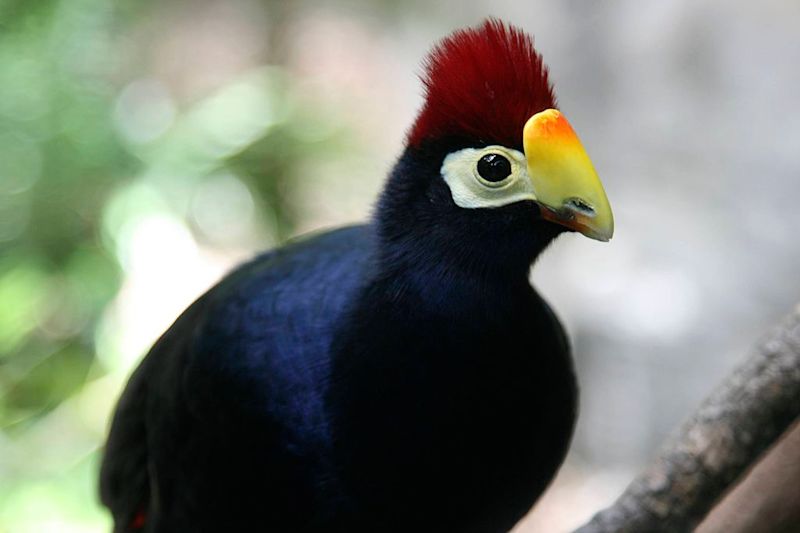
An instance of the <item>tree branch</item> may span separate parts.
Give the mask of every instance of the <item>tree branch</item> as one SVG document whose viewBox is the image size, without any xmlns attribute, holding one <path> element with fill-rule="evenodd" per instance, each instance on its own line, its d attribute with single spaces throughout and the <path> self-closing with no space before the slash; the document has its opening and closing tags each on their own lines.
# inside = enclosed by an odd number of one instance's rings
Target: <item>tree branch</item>
<svg viewBox="0 0 800 533">
<path fill-rule="evenodd" d="M 650 466 L 633 481 L 613 505 L 595 515 L 589 523 L 578 529 L 575 533 L 622 533 L 691 531 L 735 482 L 800 416 L 800 305 L 764 338 L 745 362 L 739 367 L 711 394 Z"/>
<path fill-rule="evenodd" d="M 794 424 L 747 473 L 714 507 L 696 529 L 694 533 L 751 533 L 757 531 L 775 533 L 796 533 L 800 528 L 800 493 L 797 489 L 800 484 L 800 418 Z"/>
</svg>

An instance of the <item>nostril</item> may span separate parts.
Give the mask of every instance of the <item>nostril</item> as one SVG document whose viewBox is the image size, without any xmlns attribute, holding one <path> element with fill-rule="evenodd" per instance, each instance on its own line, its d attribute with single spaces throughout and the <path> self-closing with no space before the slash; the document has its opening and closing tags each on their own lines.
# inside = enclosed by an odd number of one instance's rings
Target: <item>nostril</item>
<svg viewBox="0 0 800 533">
<path fill-rule="evenodd" d="M 596 215 L 594 208 L 582 199 L 578 198 L 570 198 L 564 202 L 565 207 L 578 212 L 586 216 L 592 217 Z"/>
</svg>

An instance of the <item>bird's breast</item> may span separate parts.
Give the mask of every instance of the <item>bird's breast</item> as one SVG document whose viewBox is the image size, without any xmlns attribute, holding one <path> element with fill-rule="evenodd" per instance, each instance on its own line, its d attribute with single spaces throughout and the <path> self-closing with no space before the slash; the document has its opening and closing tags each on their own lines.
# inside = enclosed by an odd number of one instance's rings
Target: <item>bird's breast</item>
<svg viewBox="0 0 800 533">
<path fill-rule="evenodd" d="M 560 330 L 547 309 L 532 308 L 489 323 L 461 322 L 452 316 L 409 315 L 381 317 L 381 311 L 373 309 L 369 317 L 363 317 L 359 335 L 339 346 L 343 351 L 337 359 L 331 396 L 338 459 L 343 480 L 357 503 L 381 516 L 405 516 L 411 528 L 415 519 L 430 521 L 433 516 L 448 520 L 468 520 L 469 524 L 514 522 L 534 503 L 564 458 L 575 419 L 576 386 L 569 354 Z"/>
</svg>

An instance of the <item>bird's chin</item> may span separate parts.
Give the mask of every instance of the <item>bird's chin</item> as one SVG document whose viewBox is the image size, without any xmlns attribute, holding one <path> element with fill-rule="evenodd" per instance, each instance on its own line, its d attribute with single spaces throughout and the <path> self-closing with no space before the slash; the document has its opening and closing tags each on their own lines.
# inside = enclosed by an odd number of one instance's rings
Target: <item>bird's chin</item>
<svg viewBox="0 0 800 533">
<path fill-rule="evenodd" d="M 530 234 L 529 236 L 533 241 L 538 243 L 542 240 L 552 240 L 562 233 L 571 232 L 574 230 L 553 220 L 549 217 L 545 216 L 543 208 L 537 202 L 526 200 L 512 205 L 517 208 L 516 216 L 524 220 L 525 231 Z"/>
<path fill-rule="evenodd" d="M 543 218 L 538 204 L 532 201 L 522 201 L 508 205 L 501 209 L 505 210 L 505 225 L 493 229 L 491 241 L 483 243 L 485 247 L 492 250 L 491 255 L 499 260 L 508 264 L 529 267 L 552 241 L 561 234 L 571 230 Z"/>
</svg>

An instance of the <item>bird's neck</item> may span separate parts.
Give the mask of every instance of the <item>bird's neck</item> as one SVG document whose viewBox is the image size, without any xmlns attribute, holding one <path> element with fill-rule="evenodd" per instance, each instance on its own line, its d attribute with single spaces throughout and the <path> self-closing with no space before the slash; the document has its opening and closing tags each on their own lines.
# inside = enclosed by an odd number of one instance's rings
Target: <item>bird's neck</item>
<svg viewBox="0 0 800 533">
<path fill-rule="evenodd" d="M 529 269 L 528 265 L 515 269 L 501 269 L 472 260 L 468 257 L 455 257 L 442 250 L 425 250 L 413 255 L 395 255 L 383 256 L 379 261 L 375 276 L 371 281 L 372 288 L 391 295 L 396 302 L 403 300 L 413 302 L 417 313 L 429 311 L 435 313 L 445 309 L 469 311 L 473 308 L 502 308 L 522 296 L 527 296 L 531 289 L 528 276 Z"/>
</svg>

